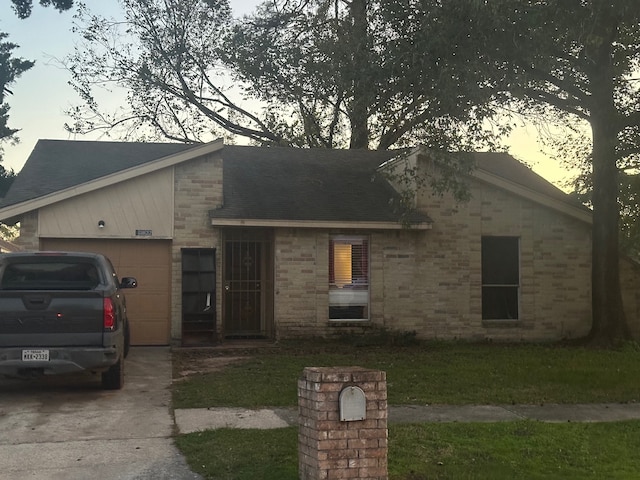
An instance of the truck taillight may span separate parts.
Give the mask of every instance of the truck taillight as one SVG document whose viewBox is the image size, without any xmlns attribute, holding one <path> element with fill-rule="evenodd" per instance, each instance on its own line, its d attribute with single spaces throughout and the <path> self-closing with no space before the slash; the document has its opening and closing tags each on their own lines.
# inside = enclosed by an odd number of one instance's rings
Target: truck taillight
<svg viewBox="0 0 640 480">
<path fill-rule="evenodd" d="M 115 310 L 113 302 L 110 298 L 105 298 L 103 302 L 103 325 L 104 329 L 109 331 L 114 329 L 116 325 L 116 319 Z"/>
</svg>

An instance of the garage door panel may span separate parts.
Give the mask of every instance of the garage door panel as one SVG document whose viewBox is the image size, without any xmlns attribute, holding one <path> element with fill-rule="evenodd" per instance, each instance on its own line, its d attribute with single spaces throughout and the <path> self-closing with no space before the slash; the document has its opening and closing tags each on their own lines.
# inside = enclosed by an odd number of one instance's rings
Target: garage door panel
<svg viewBox="0 0 640 480">
<path fill-rule="evenodd" d="M 167 337 L 165 332 L 157 328 L 158 324 L 157 322 L 149 321 L 140 321 L 139 319 L 135 321 L 131 321 L 130 325 L 132 338 L 145 338 L 145 345 L 167 345 Z"/>
<path fill-rule="evenodd" d="M 144 283 L 145 291 L 148 291 L 166 294 L 167 282 L 167 272 L 166 268 L 160 268 L 153 266 L 155 267 L 133 269 L 128 273 L 121 275 L 124 276 L 135 276 L 140 282 L 140 284 L 144 278 Z"/>
<path fill-rule="evenodd" d="M 138 288 L 125 291 L 128 315 L 130 321 L 132 345 L 167 345 L 170 339 L 171 246 L 170 241 L 162 240 L 102 240 L 80 239 L 42 239 L 41 249 L 54 250 L 85 251 L 101 253 L 109 257 L 120 277 L 129 276 L 137 277 Z"/>
</svg>

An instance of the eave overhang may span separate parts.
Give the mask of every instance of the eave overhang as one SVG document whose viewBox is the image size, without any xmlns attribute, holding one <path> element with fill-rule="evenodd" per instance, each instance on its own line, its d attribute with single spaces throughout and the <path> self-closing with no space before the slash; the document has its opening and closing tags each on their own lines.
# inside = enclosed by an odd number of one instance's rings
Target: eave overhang
<svg viewBox="0 0 640 480">
<path fill-rule="evenodd" d="M 406 225 L 395 222 L 362 222 L 340 221 L 297 220 L 257 219 L 229 219 L 211 218 L 211 225 L 215 227 L 237 227 L 302 228 L 325 229 L 377 230 L 429 230 L 433 226 L 429 223 L 415 223 Z"/>
</svg>

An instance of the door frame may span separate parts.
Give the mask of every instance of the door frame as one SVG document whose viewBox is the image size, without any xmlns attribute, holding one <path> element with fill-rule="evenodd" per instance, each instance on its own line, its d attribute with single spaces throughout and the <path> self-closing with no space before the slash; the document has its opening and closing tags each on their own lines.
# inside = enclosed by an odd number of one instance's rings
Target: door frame
<svg viewBox="0 0 640 480">
<path fill-rule="evenodd" d="M 221 319 L 222 337 L 226 339 L 244 338 L 249 339 L 271 339 L 275 337 L 274 316 L 274 246 L 272 229 L 250 228 L 227 228 L 222 231 L 221 282 Z M 228 262 L 233 250 L 230 246 L 235 243 L 255 243 L 260 250 L 260 292 L 259 321 L 260 325 L 257 329 L 250 331 L 236 330 L 234 323 L 240 324 L 237 313 L 231 310 L 232 306 L 228 296 L 227 282 L 229 279 Z"/>
</svg>

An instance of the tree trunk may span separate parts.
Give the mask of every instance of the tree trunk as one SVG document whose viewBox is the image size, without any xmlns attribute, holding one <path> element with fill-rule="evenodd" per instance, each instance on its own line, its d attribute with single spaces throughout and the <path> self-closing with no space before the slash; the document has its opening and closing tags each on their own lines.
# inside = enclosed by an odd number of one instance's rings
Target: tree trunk
<svg viewBox="0 0 640 480">
<path fill-rule="evenodd" d="M 371 85 L 367 85 L 370 81 L 367 77 L 367 73 L 371 67 L 369 60 L 370 55 L 368 37 L 367 12 L 367 0 L 352 0 L 350 8 L 351 23 L 350 40 L 353 44 L 352 52 L 353 52 L 351 68 L 353 95 L 349 113 L 351 128 L 350 149 L 368 149 L 369 145 L 368 111 Z"/>
<path fill-rule="evenodd" d="M 605 121 L 596 120 L 592 118 L 593 148 L 593 207 L 592 248 L 592 326 L 589 336 L 590 343 L 606 346 L 613 345 L 621 340 L 630 338 L 622 301 L 619 265 L 619 209 L 617 201 L 618 191 L 618 171 L 616 166 L 614 145 L 615 135 Z"/>
<path fill-rule="evenodd" d="M 592 160 L 593 174 L 592 284 L 592 326 L 589 336 L 589 343 L 606 346 L 610 346 L 630 337 L 622 300 L 620 276 L 618 181 L 617 156 L 618 115 L 614 102 L 614 78 L 611 47 L 617 27 L 617 22 L 609 7 L 600 11 L 603 15 L 598 25 L 601 30 L 592 34 L 601 41 L 591 43 L 588 48 L 588 56 L 593 59 L 589 73 L 591 89 L 590 122 L 593 140 Z"/>
</svg>

